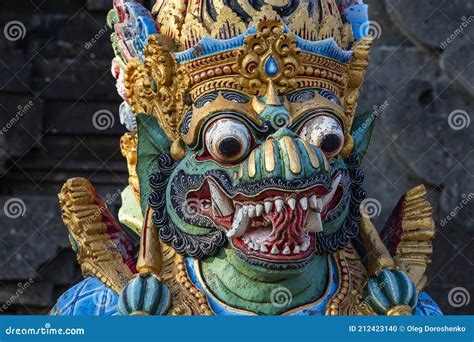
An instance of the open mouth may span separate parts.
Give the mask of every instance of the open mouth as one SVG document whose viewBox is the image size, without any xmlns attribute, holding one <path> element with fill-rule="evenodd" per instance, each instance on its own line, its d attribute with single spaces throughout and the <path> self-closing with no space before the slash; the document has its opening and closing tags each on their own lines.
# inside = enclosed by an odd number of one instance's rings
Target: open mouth
<svg viewBox="0 0 474 342">
<path fill-rule="evenodd" d="M 227 235 L 233 246 L 247 258 L 259 259 L 272 263 L 299 262 L 307 259 L 316 251 L 315 242 L 315 234 L 323 231 L 323 225 L 328 213 L 339 204 L 343 194 L 343 190 L 340 183 L 342 177 L 339 172 L 334 177 L 330 188 L 322 184 L 317 184 L 305 189 L 291 192 L 275 189 L 268 189 L 255 196 L 249 197 L 239 194 L 232 197 L 227 194 L 212 177 L 208 179 L 199 190 L 188 193 L 186 201 L 195 203 L 199 201 L 200 205 L 192 209 L 197 213 L 208 217 L 227 231 Z"/>
</svg>

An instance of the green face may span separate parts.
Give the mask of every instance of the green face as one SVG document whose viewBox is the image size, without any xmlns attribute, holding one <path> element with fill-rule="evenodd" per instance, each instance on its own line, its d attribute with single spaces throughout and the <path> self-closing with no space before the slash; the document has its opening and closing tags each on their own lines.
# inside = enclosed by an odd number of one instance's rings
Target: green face
<svg viewBox="0 0 474 342">
<path fill-rule="evenodd" d="M 166 172 L 158 177 L 151 177 L 151 184 L 155 191 L 149 202 L 155 210 L 155 221 L 160 229 L 160 238 L 171 244 L 179 253 L 201 259 L 217 254 L 223 246 L 228 245 L 242 262 L 268 269 L 285 269 L 300 268 L 307 264 L 317 255 L 329 254 L 345 246 L 356 230 L 350 204 L 353 195 L 350 171 L 346 165 L 347 161 L 338 154 L 344 143 L 344 133 L 338 115 L 328 110 L 311 108 L 294 120 L 289 105 L 267 105 L 258 115 L 258 120 L 251 120 L 248 115 L 235 111 L 218 111 L 207 117 L 197 129 L 197 138 L 194 144 L 187 146 L 185 158 L 176 164 L 169 158 L 162 158 L 160 169 Z M 308 89 L 304 94 L 287 96 L 286 101 L 308 101 Z M 235 101 L 245 102 L 251 100 L 243 94 L 236 93 L 230 97 Z M 166 191 L 166 198 L 159 194 L 161 189 Z M 187 133 L 186 118 L 182 133 Z M 310 91 L 314 95 L 319 91 L 315 89 Z"/>
</svg>

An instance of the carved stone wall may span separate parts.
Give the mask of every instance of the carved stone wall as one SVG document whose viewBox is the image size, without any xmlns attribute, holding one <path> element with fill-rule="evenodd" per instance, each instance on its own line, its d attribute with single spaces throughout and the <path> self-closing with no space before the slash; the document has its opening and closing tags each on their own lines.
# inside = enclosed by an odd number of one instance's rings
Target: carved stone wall
<svg viewBox="0 0 474 342">
<path fill-rule="evenodd" d="M 87 177 L 109 201 L 115 212 L 120 204 L 119 192 L 127 182 L 126 165 L 119 151 L 119 138 L 123 131 L 118 116 L 119 100 L 110 71 L 111 50 L 109 40 L 110 31 L 105 25 L 105 17 L 112 0 L 82 0 L 52 1 L 16 0 L 2 4 L 0 18 L 0 314 L 44 314 L 64 289 L 81 278 L 61 220 L 56 194 L 67 179 L 76 176 Z M 452 112 L 472 114 L 473 78 L 472 48 L 474 21 L 469 19 L 473 12 L 464 1 L 446 1 L 417 2 L 408 0 L 384 1 L 370 0 L 372 27 L 379 37 L 376 42 L 359 111 L 370 110 L 376 104 L 381 114 L 376 125 L 373 143 L 365 162 L 368 196 L 380 202 L 380 213 L 374 219 L 380 229 L 393 207 L 403 193 L 419 183 L 427 184 L 434 207 L 438 232 L 428 290 L 447 314 L 472 314 L 472 303 L 457 308 L 450 291 L 473 293 L 471 277 L 472 265 L 473 201 L 463 204 L 463 194 L 469 199 L 473 191 L 473 124 L 461 130 L 451 129 Z M 5 26 L 14 24 L 19 30 L 19 37 L 12 31 L 5 33 Z M 108 120 L 97 123 L 98 115 Z M 451 43 L 446 40 L 456 34 Z"/>
</svg>

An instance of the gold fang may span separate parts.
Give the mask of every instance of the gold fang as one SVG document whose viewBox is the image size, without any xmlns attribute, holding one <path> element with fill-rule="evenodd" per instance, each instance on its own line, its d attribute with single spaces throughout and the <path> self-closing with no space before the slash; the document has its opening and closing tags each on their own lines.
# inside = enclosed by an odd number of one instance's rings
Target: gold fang
<svg viewBox="0 0 474 342">
<path fill-rule="evenodd" d="M 314 150 L 311 145 L 307 142 L 303 140 L 301 140 L 303 143 L 305 147 L 311 162 L 312 166 L 316 169 L 318 169 L 320 165 L 319 160 Z"/>
<path fill-rule="evenodd" d="M 273 145 L 273 139 L 267 139 L 264 146 L 265 160 L 265 168 L 267 172 L 273 172 L 275 169 L 275 159 Z"/>
<path fill-rule="evenodd" d="M 251 152 L 251 153 L 248 160 L 248 171 L 249 177 L 253 178 L 256 174 L 256 169 L 255 152 L 256 154 L 255 150 Z"/>
<path fill-rule="evenodd" d="M 290 164 L 290 168 L 291 172 L 296 174 L 301 172 L 301 168 L 299 156 L 296 145 L 292 138 L 286 136 L 282 138 L 282 139 L 287 151 Z"/>
</svg>

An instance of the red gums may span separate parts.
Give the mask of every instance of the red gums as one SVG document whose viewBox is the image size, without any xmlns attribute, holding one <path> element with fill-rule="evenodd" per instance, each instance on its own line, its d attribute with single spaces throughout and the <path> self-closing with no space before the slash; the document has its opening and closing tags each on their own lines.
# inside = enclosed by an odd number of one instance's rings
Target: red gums
<svg viewBox="0 0 474 342">
<path fill-rule="evenodd" d="M 290 248 L 294 248 L 296 246 L 300 246 L 303 242 L 302 235 L 303 237 L 303 228 L 306 222 L 308 212 L 299 206 L 292 210 L 286 205 L 279 214 L 275 211 L 267 216 L 272 224 L 272 231 L 265 243 L 266 244 L 276 245 L 280 250 L 287 246 Z"/>
</svg>

